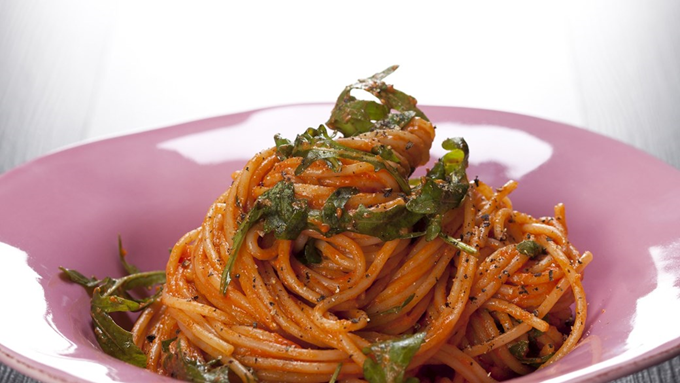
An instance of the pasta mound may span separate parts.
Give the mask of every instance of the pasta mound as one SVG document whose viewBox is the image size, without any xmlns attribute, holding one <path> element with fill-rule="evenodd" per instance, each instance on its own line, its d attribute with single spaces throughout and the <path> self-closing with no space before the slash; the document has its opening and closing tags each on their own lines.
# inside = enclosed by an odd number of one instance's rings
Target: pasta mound
<svg viewBox="0 0 680 383">
<path fill-rule="evenodd" d="M 233 184 L 211 204 L 200 227 L 184 235 L 172 249 L 165 272 L 140 273 L 125 261 L 121 244 L 121 258 L 129 275 L 120 279 L 88 279 L 76 271 L 63 269 L 72 280 L 93 290 L 92 314 L 96 337 L 105 352 L 158 373 L 190 381 L 206 381 L 349 382 L 488 382 L 523 375 L 561 359 L 577 345 L 585 326 L 587 306 L 581 281 L 583 271 L 593 258 L 590 252 L 580 253 L 569 240 L 564 205 L 556 205 L 553 216 L 536 218 L 513 209 L 509 194 L 519 186 L 513 180 L 495 189 L 476 179 L 469 182 L 466 173 L 469 149 L 462 137 L 444 140 L 445 153 L 423 176 L 411 178 L 416 168 L 428 164 L 436 130 L 411 97 L 382 82 L 397 67 L 393 67 L 347 87 L 340 95 L 328 122 L 316 129 L 309 128 L 292 141 L 276 135 L 274 146 L 257 154 L 233 175 Z M 130 332 L 115 324 L 109 312 L 142 311 Z M 163 285 L 155 295 L 137 301 L 127 292 L 135 286 Z M 368 91 L 380 101 L 358 100 L 349 93 L 354 90 Z M 327 128 L 343 134 L 338 139 Z"/>
<path fill-rule="evenodd" d="M 568 240 L 564 206 L 556 205 L 554 217 L 537 219 L 513 210 L 509 195 L 518 185 L 514 180 L 495 190 L 479 181 L 470 182 L 461 205 L 441 214 L 441 235 L 429 238 L 412 234 L 421 229 L 415 225 L 389 241 L 348 228 L 328 236 L 329 224 L 307 217 L 313 226 L 302 229 L 294 238 L 281 239 L 260 219 L 244 233 L 241 246 L 234 252 L 234 240 L 247 215 L 259 203 L 276 204 L 280 193 L 263 200 L 262 195 L 284 182 L 292 186 L 294 203 L 303 201 L 309 209 L 323 210 L 337 190 L 355 190 L 333 213 L 337 217 L 369 207 L 380 213 L 407 202 L 391 172 L 359 160 L 340 158 L 335 165 L 319 159 L 298 170 L 305 159 L 295 156 L 283 158 L 275 147 L 256 154 L 233 178 L 233 184 L 210 208 L 201 227 L 185 235 L 173 248 L 166 270 L 167 280 L 160 301 L 142 314 L 133 331 L 135 342 L 147 355 L 147 368 L 165 375 L 182 375 L 170 355 L 180 354 L 201 364 L 217 359 L 243 381 L 326 382 L 334 378 L 344 381 L 367 379 L 371 365 L 389 375 L 390 371 L 431 381 L 495 381 L 526 374 L 543 365 L 554 362 L 571 350 L 582 335 L 586 313 L 585 296 L 580 282 L 582 270 L 591 259 L 591 253 L 580 254 Z M 342 146 L 369 153 L 378 146 L 392 149 L 398 173 L 407 177 L 417 167 L 427 163 L 435 131 L 431 123 L 415 116 L 403 129 L 378 130 L 336 140 Z M 370 347 L 415 338 L 412 359 L 402 366 Z M 231 264 L 228 287 L 224 285 L 225 266 Z M 161 340 L 172 340 L 168 347 L 161 347 Z M 455 243 L 467 244 L 462 251 Z M 575 302 L 576 316 L 569 307 Z"/>
</svg>

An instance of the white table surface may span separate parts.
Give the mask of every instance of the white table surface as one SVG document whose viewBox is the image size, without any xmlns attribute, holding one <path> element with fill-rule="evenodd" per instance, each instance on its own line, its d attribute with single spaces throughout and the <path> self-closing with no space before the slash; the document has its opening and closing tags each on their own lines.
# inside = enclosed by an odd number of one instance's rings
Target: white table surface
<svg viewBox="0 0 680 383">
<path fill-rule="evenodd" d="M 0 173 L 59 148 L 95 139 L 266 106 L 294 103 L 333 101 L 344 85 L 398 63 L 401 67 L 388 81 L 417 98 L 421 104 L 463 106 L 516 112 L 571 124 L 623 141 L 680 169 L 680 2 L 671 0 L 632 1 L 496 1 L 458 3 L 379 1 L 371 2 L 347 1 L 333 5 L 314 1 L 231 3 L 220 1 L 136 1 L 102 2 L 79 0 L 48 1 L 28 0 L 0 0 Z M 680 357 L 621 379 L 616 382 L 680 382 Z M 0 383 L 34 381 L 0 364 Z"/>
</svg>

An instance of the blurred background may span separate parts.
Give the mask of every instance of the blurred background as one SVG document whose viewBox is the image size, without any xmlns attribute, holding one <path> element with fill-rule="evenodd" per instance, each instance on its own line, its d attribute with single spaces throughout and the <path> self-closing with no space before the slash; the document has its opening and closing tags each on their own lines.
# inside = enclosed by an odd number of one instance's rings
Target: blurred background
<svg viewBox="0 0 680 383">
<path fill-rule="evenodd" d="M 169 1 L 133 2 L 0 0 L 0 174 L 39 156 L 72 145 L 111 136 L 272 105 L 313 102 L 333 102 L 343 86 L 397 63 L 402 67 L 387 81 L 418 98 L 420 104 L 462 106 L 515 112 L 571 124 L 628 143 L 680 169 L 680 2 L 671 0 L 631 1 L 495 1 L 458 3 L 379 1 L 345 1 L 341 5 L 310 1 L 275 2 Z M 672 382 L 680 380 L 680 359 L 674 359 L 616 382 Z M 30 380 L 0 364 L 0 383 Z"/>
</svg>

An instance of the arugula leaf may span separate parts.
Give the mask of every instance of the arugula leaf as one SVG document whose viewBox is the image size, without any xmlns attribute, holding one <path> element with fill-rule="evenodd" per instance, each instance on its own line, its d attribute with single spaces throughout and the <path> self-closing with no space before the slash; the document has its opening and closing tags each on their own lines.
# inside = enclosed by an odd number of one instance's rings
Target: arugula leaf
<svg viewBox="0 0 680 383">
<path fill-rule="evenodd" d="M 310 211 L 310 216 L 317 217 L 325 224 L 329 226 L 329 230 L 324 233 L 327 237 L 347 231 L 355 232 L 378 237 L 384 240 L 391 240 L 397 238 L 408 238 L 414 236 L 406 230 L 415 224 L 422 216 L 409 212 L 404 205 L 397 205 L 388 209 L 380 210 L 368 208 L 362 205 L 353 210 L 345 210 L 345 204 L 351 197 L 359 192 L 357 188 L 346 187 L 337 189 L 330 195 L 320 213 L 315 211 Z"/>
<path fill-rule="evenodd" d="M 105 353 L 125 362 L 142 368 L 146 368 L 146 362 L 147 358 L 141 349 L 134 344 L 132 334 L 115 323 L 111 316 L 99 307 L 93 306 L 91 313 L 94 325 L 94 333 L 99 345 Z"/>
<path fill-rule="evenodd" d="M 455 182 L 467 181 L 466 169 L 468 165 L 469 149 L 466 141 L 461 137 L 454 137 L 443 140 L 442 147 L 448 151 L 441 159 L 444 169 L 445 174 L 448 174 L 451 180 Z"/>
<path fill-rule="evenodd" d="M 295 239 L 307 226 L 307 219 L 309 208 L 306 200 L 295 198 L 293 182 L 284 180 L 279 182 L 266 192 L 260 195 L 233 237 L 233 246 L 230 250 L 230 256 L 221 276 L 221 293 L 225 294 L 231 279 L 231 272 L 244 238 L 249 229 L 257 222 L 262 219 L 264 220 L 264 231 L 268 233 L 272 231 L 277 239 Z"/>
<path fill-rule="evenodd" d="M 295 255 L 296 259 L 305 265 L 320 264 L 322 261 L 322 257 L 318 251 L 315 245 L 316 240 L 312 238 L 309 238 L 306 243 L 302 252 Z"/>
<path fill-rule="evenodd" d="M 334 171 L 341 171 L 341 158 L 370 163 L 376 171 L 384 169 L 392 175 L 399 185 L 405 204 L 397 204 L 388 208 L 361 205 L 353 210 L 346 209 L 345 204 L 358 190 L 350 188 L 341 188 L 330 196 L 321 211 L 309 210 L 306 215 L 310 222 L 300 222 L 301 226 L 313 228 L 327 236 L 349 231 L 374 236 L 384 240 L 425 236 L 428 241 L 440 236 L 447 242 L 466 252 L 476 254 L 477 250 L 442 233 L 442 220 L 446 212 L 460 206 L 467 193 L 469 186 L 466 171 L 468 165 L 469 147 L 463 138 L 449 138 L 441 144 L 448 151 L 425 175 L 413 183 L 400 174 L 394 164 L 400 160 L 389 146 L 379 145 L 372 148 L 370 153 L 347 147 L 334 140 L 323 124 L 316 129 L 309 128 L 292 142 L 278 135 L 275 138 L 278 158 L 282 160 L 299 156 L 302 160 L 294 173 L 299 175 L 316 161 L 323 161 Z M 395 70 L 394 66 L 349 86 L 340 95 L 327 124 L 330 128 L 341 131 L 345 136 L 351 136 L 375 129 L 402 129 L 415 116 L 427 119 L 417 107 L 415 99 L 384 83 L 383 79 Z M 376 96 L 380 102 L 358 100 L 349 94 L 353 90 L 364 90 Z M 261 217 L 249 216 L 246 222 L 255 221 Z M 414 225 L 423 231 L 410 232 Z"/>
<path fill-rule="evenodd" d="M 118 244 L 119 258 L 121 263 L 128 274 L 132 274 L 139 273 L 140 271 L 137 267 L 127 262 L 127 261 L 126 257 L 127 253 L 123 247 L 122 242 L 121 236 L 119 234 L 118 239 Z"/>
<path fill-rule="evenodd" d="M 160 297 L 161 293 L 160 289 L 150 297 L 141 299 L 132 299 L 126 291 L 138 287 L 151 287 L 165 282 L 165 275 L 163 271 L 134 274 L 119 279 L 105 278 L 93 291 L 91 303 L 91 316 L 93 320 L 95 336 L 104 352 L 128 363 L 144 368 L 146 364 L 146 355 L 134 344 L 132 334 L 115 323 L 109 313 L 113 312 L 134 312 L 142 310 L 150 305 Z"/>
<path fill-rule="evenodd" d="M 457 239 L 443 233 L 439 233 L 439 237 L 443 239 L 446 242 L 456 247 L 460 250 L 473 255 L 478 253 L 478 250 L 474 247 L 467 244 Z"/>
<path fill-rule="evenodd" d="M 466 195 L 469 185 L 466 172 L 469 149 L 464 139 L 447 139 L 443 145 L 448 151 L 418 183 L 411 194 L 404 197 L 408 202 L 384 209 L 362 206 L 350 211 L 344 208 L 347 201 L 360 191 L 354 188 L 339 188 L 329 197 L 321 211 L 309 210 L 308 216 L 327 225 L 329 229 L 323 233 L 328 236 L 348 231 L 374 236 L 384 240 L 390 240 L 398 238 L 409 238 L 426 235 L 427 240 L 432 240 L 441 233 L 441 220 L 445 212 L 459 206 Z M 300 156 L 304 159 L 296 171 L 310 165 L 310 159 L 327 161 L 332 168 L 340 165 L 336 158 L 350 158 L 372 163 L 383 164 L 382 160 L 394 160 L 394 154 L 389 147 L 379 146 L 373 149 L 377 154 L 363 152 L 341 146 L 333 141 L 323 126 L 318 129 L 309 129 L 303 134 L 298 136 L 294 145 L 287 140 L 276 137 L 278 156 Z M 476 250 L 456 240 L 445 237 L 444 239 L 467 252 L 476 254 Z M 425 232 L 411 233 L 409 229 L 424 218 Z M 403 178 L 399 178 L 403 184 L 408 184 Z M 256 221 L 260 217 L 251 217 Z"/>
<path fill-rule="evenodd" d="M 388 161 L 399 162 L 391 149 L 376 147 L 376 153 L 369 153 L 344 146 L 333 139 L 324 126 L 320 125 L 317 129 L 309 128 L 302 134 L 298 135 L 293 143 L 279 135 L 274 136 L 277 148 L 277 156 L 281 159 L 293 157 L 302 157 L 302 162 L 295 170 L 295 174 L 299 175 L 313 163 L 320 160 L 326 162 L 331 169 L 336 172 L 340 171 L 342 165 L 339 159 L 344 158 L 368 163 L 372 165 L 376 172 L 383 169 L 391 174 L 399 185 L 401 190 L 408 193 L 410 189 L 408 182 L 404 176 L 399 173 L 398 169 Z"/>
<path fill-rule="evenodd" d="M 174 338 L 166 339 L 161 341 L 161 347 L 164 353 L 169 353 L 171 352 L 170 349 L 171 344 L 175 342 L 178 338 L 179 337 L 172 337 Z"/>
<path fill-rule="evenodd" d="M 344 210 L 346 204 L 351 197 L 359 193 L 359 189 L 352 187 L 342 187 L 335 190 L 327 199 L 321 212 L 321 221 L 333 228 L 338 227 L 341 223 L 346 212 Z M 338 213 L 339 210 L 340 216 Z"/>
<path fill-rule="evenodd" d="M 444 213 L 449 210 L 460 206 L 467 193 L 469 186 L 466 171 L 468 163 L 469 147 L 463 138 L 449 138 L 443 142 L 442 147 L 448 151 L 444 156 L 440 158 L 421 180 L 419 185 L 414 189 L 413 196 L 408 200 L 406 207 L 412 212 L 429 215 L 426 233 L 427 240 L 433 240 L 441 231 L 441 221 Z"/>
<path fill-rule="evenodd" d="M 329 383 L 335 383 L 337 380 L 340 374 L 342 368 L 343 362 L 339 363 L 334 372 L 330 380 L 329 379 Z"/>
<path fill-rule="evenodd" d="M 543 253 L 545 250 L 541 245 L 534 241 L 530 240 L 524 240 L 516 245 L 516 249 L 517 249 L 519 253 L 529 256 L 531 259 Z"/>
<path fill-rule="evenodd" d="M 284 153 L 290 153 L 289 156 L 302 157 L 303 161 L 295 170 L 295 174 L 299 175 L 314 162 L 320 160 L 324 161 L 334 171 L 340 171 L 341 167 L 338 150 L 349 149 L 341 146 L 333 140 L 334 136 L 330 135 L 324 126 L 320 125 L 317 129 L 309 128 L 303 133 L 297 136 L 293 145 L 285 141 L 280 137 L 274 139 L 280 144 L 276 147 L 285 149 L 278 153 L 279 157 L 287 158 Z"/>
<path fill-rule="evenodd" d="M 553 352 L 549 354 L 541 357 L 526 357 L 529 352 L 529 342 L 525 340 L 521 340 L 509 347 L 509 350 L 514 357 L 521 363 L 524 364 L 529 365 L 536 368 L 548 361 L 554 354 Z"/>
<path fill-rule="evenodd" d="M 80 285 L 86 288 L 91 295 L 92 290 L 101 283 L 96 277 L 88 278 L 79 272 L 75 270 L 69 269 L 63 267 L 59 267 L 62 271 L 71 281 Z"/>
<path fill-rule="evenodd" d="M 396 163 L 400 163 L 400 160 L 389 146 L 381 145 L 376 145 L 378 146 L 374 146 L 371 150 L 371 153 L 379 156 L 386 160 L 388 160 Z"/>
<path fill-rule="evenodd" d="M 167 371 L 171 371 L 173 377 L 181 380 L 198 383 L 207 383 L 220 382 L 229 383 L 229 369 L 227 365 L 219 365 L 218 360 L 214 360 L 204 363 L 189 358 L 184 352 L 181 347 L 181 343 L 177 340 L 176 353 L 170 353 L 168 345 L 164 350 L 167 354 L 163 361 L 163 368 Z"/>
<path fill-rule="evenodd" d="M 467 144 L 462 138 L 450 139 L 444 141 L 442 146 L 449 151 L 435 163 L 421 182 L 419 193 L 408 201 L 408 207 L 412 211 L 424 214 L 440 213 L 460 205 L 467 192 L 469 185 L 466 173 L 469 151 Z"/>
<path fill-rule="evenodd" d="M 145 309 L 160 298 L 162 291 L 159 287 L 156 292 L 150 296 L 141 298 L 135 298 L 128 292 L 138 288 L 150 288 L 164 284 L 166 279 L 164 271 L 138 272 L 136 268 L 125 261 L 121 243 L 119 237 L 119 253 L 121 262 L 129 275 L 117 279 L 108 277 L 100 280 L 95 277 L 89 278 L 85 277 L 78 271 L 61 267 L 60 268 L 71 281 L 85 287 L 91 296 L 91 317 L 93 321 L 94 332 L 99 345 L 105 353 L 131 364 L 144 368 L 146 364 L 146 356 L 139 347 L 134 344 L 132 334 L 118 325 L 109 314 L 113 312 L 135 312 Z"/>
<path fill-rule="evenodd" d="M 345 92 L 341 93 L 337 101 L 336 105 L 342 105 L 342 109 L 334 109 L 328 122 L 327 125 L 343 133 L 345 137 L 354 136 L 361 133 L 369 131 L 373 126 L 375 121 L 385 118 L 389 112 L 389 108 L 374 101 L 368 100 L 359 100 L 349 94 L 349 89 Z"/>
<path fill-rule="evenodd" d="M 398 339 L 375 343 L 362 351 L 368 355 L 372 355 L 376 359 L 367 358 L 363 366 L 364 377 L 371 383 L 400 383 L 413 381 L 412 377 L 405 380 L 404 376 L 410 362 L 420 347 L 425 338 L 426 332 L 421 332 Z"/>
<path fill-rule="evenodd" d="M 391 110 L 395 110 L 399 112 L 410 112 L 408 120 L 416 116 L 427 119 L 423 112 L 416 107 L 417 101 L 412 97 L 383 82 L 384 78 L 395 71 L 399 67 L 395 65 L 366 79 L 361 79 L 357 82 L 346 87 L 339 96 L 327 124 L 331 128 L 339 131 L 346 137 L 354 136 L 368 131 L 375 127 L 377 122 L 387 118 Z M 361 100 L 351 95 L 351 90 L 363 90 L 375 96 L 380 102 L 369 100 Z"/>
<path fill-rule="evenodd" d="M 415 293 L 410 295 L 409 295 L 401 305 L 393 307 L 384 311 L 379 313 L 379 315 L 395 314 L 401 312 L 401 310 L 409 304 L 415 297 Z"/>
<path fill-rule="evenodd" d="M 278 132 L 274 137 L 275 145 L 277 149 L 276 154 L 279 160 L 283 161 L 288 158 L 293 156 L 294 147 L 290 140 L 281 136 Z"/>
<path fill-rule="evenodd" d="M 130 311 L 134 312 L 142 310 L 147 307 L 159 298 L 162 290 L 158 289 L 155 294 L 145 298 L 138 299 L 131 297 L 128 291 L 141 287 L 149 288 L 165 283 L 165 273 L 162 271 L 155 271 L 151 272 L 142 272 L 130 275 L 117 279 L 107 277 L 93 290 L 91 304 L 101 309 L 108 313 L 113 312 L 126 312 Z"/>
<path fill-rule="evenodd" d="M 374 210 L 361 205 L 355 210 L 343 215 L 344 219 L 341 220 L 345 225 L 339 228 L 342 231 L 351 231 L 372 236 L 377 237 L 384 241 L 387 241 L 399 238 L 410 238 L 422 235 L 422 233 L 412 233 L 408 231 L 424 216 L 408 210 L 405 204 L 400 204 L 384 210 Z"/>
<path fill-rule="evenodd" d="M 407 111 L 400 113 L 391 113 L 381 120 L 375 122 L 375 123 L 371 130 L 391 129 L 396 130 L 401 130 L 416 116 L 416 112 L 412 111 Z"/>
</svg>

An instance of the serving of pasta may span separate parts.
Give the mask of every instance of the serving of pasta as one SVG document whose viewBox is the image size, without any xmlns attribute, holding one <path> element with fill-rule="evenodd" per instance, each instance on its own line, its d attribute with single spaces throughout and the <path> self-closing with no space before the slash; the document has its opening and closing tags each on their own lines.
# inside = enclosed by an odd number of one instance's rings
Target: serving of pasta
<svg viewBox="0 0 680 383">
<path fill-rule="evenodd" d="M 157 373 L 190 381 L 363 382 L 489 382 L 521 376 L 558 361 L 576 347 L 584 331 L 588 305 L 580 279 L 593 254 L 578 251 L 569 240 L 564 205 L 555 205 L 553 216 L 536 218 L 514 209 L 509 195 L 519 184 L 511 180 L 497 189 L 467 175 L 469 147 L 462 137 L 444 140 L 445 155 L 432 164 L 422 177 L 412 177 L 415 170 L 430 163 L 430 152 L 436 129 L 416 105 L 416 100 L 382 81 L 396 66 L 347 87 L 340 95 L 327 123 L 308 129 L 292 140 L 276 135 L 273 146 L 256 154 L 233 176 L 233 183 L 208 209 L 202 224 L 185 235 L 172 247 L 165 271 L 141 272 L 127 262 L 122 245 L 119 253 L 128 275 L 121 278 L 90 279 L 73 270 L 62 269 L 71 279 L 91 290 L 94 332 L 104 352 Z M 125 329 L 113 320 L 115 311 L 141 312 L 131 329 Z M 350 93 L 363 90 L 376 97 L 372 100 L 357 99 Z"/>
</svg>

